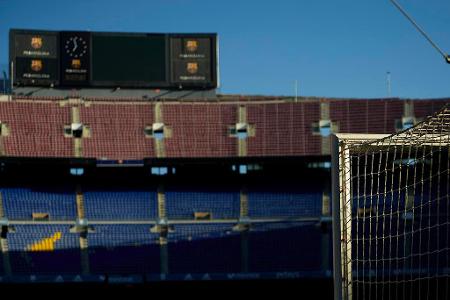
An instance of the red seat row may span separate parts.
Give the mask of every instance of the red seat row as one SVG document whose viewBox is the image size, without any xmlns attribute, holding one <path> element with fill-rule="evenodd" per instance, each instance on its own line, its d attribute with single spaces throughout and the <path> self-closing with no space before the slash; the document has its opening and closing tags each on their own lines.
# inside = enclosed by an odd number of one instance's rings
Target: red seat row
<svg viewBox="0 0 450 300">
<path fill-rule="evenodd" d="M 431 115 L 450 102 L 450 99 L 408 100 L 394 99 L 317 99 L 294 102 L 274 100 L 256 101 L 230 101 L 208 102 L 202 101 L 180 102 L 164 102 L 161 107 L 161 119 L 170 135 L 163 139 L 165 157 L 231 157 L 238 156 L 238 138 L 231 133 L 231 129 L 239 120 L 239 109 L 243 106 L 248 124 L 254 129 L 254 135 L 246 138 L 248 156 L 302 156 L 323 154 L 322 143 L 327 139 L 312 131 L 324 114 L 323 104 L 329 107 L 328 117 L 339 132 L 367 133 L 392 133 L 396 131 L 404 113 L 405 101 L 412 101 L 414 117 L 420 119 Z M 110 160 L 126 160 L 156 157 L 155 139 L 145 134 L 144 129 L 155 122 L 155 103 L 148 102 L 112 101 L 95 101 L 91 100 L 88 105 L 79 105 L 80 122 L 89 127 L 91 135 L 82 140 L 82 157 Z M 64 135 L 64 126 L 72 123 L 72 107 L 68 104 L 62 106 L 60 101 L 44 99 L 38 101 L 17 99 L 7 102 L 0 102 L 0 122 L 8 128 L 7 133 L 2 133 L 0 155 L 24 157 L 74 157 L 74 144 L 73 139 Z"/>
</svg>

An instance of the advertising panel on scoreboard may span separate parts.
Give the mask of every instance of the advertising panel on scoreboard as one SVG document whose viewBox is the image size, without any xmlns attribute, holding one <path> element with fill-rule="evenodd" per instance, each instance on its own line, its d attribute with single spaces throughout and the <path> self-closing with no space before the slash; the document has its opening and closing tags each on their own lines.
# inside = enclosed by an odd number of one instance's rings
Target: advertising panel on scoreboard
<svg viewBox="0 0 450 300">
<path fill-rule="evenodd" d="M 171 83 L 176 86 L 200 88 L 213 87 L 217 87 L 216 62 L 216 34 L 172 34 L 170 38 L 171 66 Z"/>
<path fill-rule="evenodd" d="M 90 83 L 90 77 L 91 63 L 90 59 L 91 47 L 91 36 L 90 32 L 82 32 L 64 31 L 60 33 L 61 65 L 61 85 L 66 86 L 88 86 Z"/>
<path fill-rule="evenodd" d="M 23 85 L 45 85 L 56 84 L 58 81 L 58 61 L 53 59 L 33 58 L 16 58 L 15 71 L 16 69 L 16 81 L 20 81 Z"/>
<path fill-rule="evenodd" d="M 59 47 L 58 42 L 58 36 L 56 32 L 40 31 L 17 31 L 12 34 L 14 49 L 15 56 L 20 57 L 30 57 L 53 58 L 58 58 Z"/>
<path fill-rule="evenodd" d="M 28 30 L 11 30 L 10 35 L 10 60 L 13 64 L 13 72 L 12 77 L 17 85 L 55 85 L 59 84 L 59 33 L 50 31 Z"/>
<path fill-rule="evenodd" d="M 178 60 L 172 62 L 172 66 L 173 82 L 177 84 L 186 85 L 186 84 L 203 86 L 207 86 L 211 84 L 212 76 L 210 63 L 206 61 L 190 60 Z"/>
</svg>

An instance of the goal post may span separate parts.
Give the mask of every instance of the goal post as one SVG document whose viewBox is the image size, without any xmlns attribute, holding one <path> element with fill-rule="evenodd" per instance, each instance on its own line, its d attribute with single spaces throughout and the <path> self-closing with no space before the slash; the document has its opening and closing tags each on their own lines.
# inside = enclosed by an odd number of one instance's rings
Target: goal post
<svg viewBox="0 0 450 300">
<path fill-rule="evenodd" d="M 450 267 L 449 263 L 450 209 L 449 191 L 450 181 L 450 107 L 448 105 L 431 117 L 411 128 L 391 135 L 381 134 L 337 134 L 332 137 L 332 187 L 334 298 L 347 300 L 358 299 L 450 299 L 449 287 Z"/>
</svg>

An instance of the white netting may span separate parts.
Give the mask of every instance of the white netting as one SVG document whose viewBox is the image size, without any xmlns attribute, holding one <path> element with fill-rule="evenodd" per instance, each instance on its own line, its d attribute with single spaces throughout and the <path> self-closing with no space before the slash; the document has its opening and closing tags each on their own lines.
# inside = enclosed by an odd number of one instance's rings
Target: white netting
<svg viewBox="0 0 450 300">
<path fill-rule="evenodd" d="M 449 196 L 450 180 L 450 107 L 447 107 L 432 117 L 410 129 L 387 137 L 369 142 L 360 136 L 356 139 L 349 136 L 341 137 L 339 145 L 340 227 L 340 261 L 343 299 L 449 299 L 450 257 L 449 239 L 450 233 L 450 200 Z"/>
</svg>

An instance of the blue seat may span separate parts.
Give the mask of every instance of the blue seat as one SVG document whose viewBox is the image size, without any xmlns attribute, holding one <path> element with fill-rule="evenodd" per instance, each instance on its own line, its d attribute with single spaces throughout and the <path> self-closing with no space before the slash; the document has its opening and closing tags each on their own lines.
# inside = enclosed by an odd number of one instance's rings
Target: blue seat
<svg viewBox="0 0 450 300">
<path fill-rule="evenodd" d="M 150 232 L 151 225 L 112 224 L 114 225 L 94 225 L 94 232 L 88 234 L 89 248 L 113 247 L 132 246 L 142 246 L 155 244 L 159 235 Z"/>
<path fill-rule="evenodd" d="M 179 224 L 173 226 L 173 232 L 169 232 L 168 236 L 169 242 L 190 241 L 226 237 L 235 234 L 232 230 L 233 222 L 228 224 L 201 224 L 177 225 Z"/>
<path fill-rule="evenodd" d="M 322 245 L 322 231 L 312 223 L 279 223 L 277 224 L 260 224 L 252 227 L 249 237 L 249 269 L 253 272 L 275 272 L 298 271 L 321 271 L 321 267 L 323 262 L 323 256 L 321 249 L 326 245 Z M 331 261 L 330 252 L 328 249 L 327 259 Z M 327 243 L 331 247 L 331 240 Z"/>
<path fill-rule="evenodd" d="M 171 274 L 203 273 L 233 273 L 241 271 L 241 251 L 240 237 L 239 233 L 231 231 L 232 224 L 196 224 L 194 225 L 174 225 L 174 232 L 169 233 L 169 241 L 168 245 L 169 259 L 169 269 Z"/>
<path fill-rule="evenodd" d="M 81 268 L 80 264 L 79 235 L 69 232 L 69 225 L 15 225 L 15 233 L 8 233 L 9 250 L 12 273 L 15 274 L 79 274 Z"/>
<path fill-rule="evenodd" d="M 150 225 L 96 225 L 94 228 L 95 232 L 88 234 L 90 266 L 91 272 L 97 274 L 134 274 L 159 273 L 160 262 L 159 259 L 159 246 L 157 242 L 159 235 L 150 232 Z"/>
<path fill-rule="evenodd" d="M 46 239 L 53 239 L 54 241 L 53 246 L 54 250 L 79 249 L 79 234 L 70 233 L 70 225 L 14 225 L 15 232 L 8 234 L 9 251 L 27 251 Z M 38 246 L 33 248 L 39 248 Z"/>
<path fill-rule="evenodd" d="M 156 191 L 152 190 L 133 190 L 88 190 L 84 191 L 85 214 L 88 219 L 93 220 L 153 220 L 157 218 L 157 200 Z"/>
<path fill-rule="evenodd" d="M 76 200 L 75 191 L 69 187 L 36 188 L 30 187 L 9 187 L 0 189 L 3 197 L 4 208 L 7 218 L 14 220 L 32 220 L 32 213 L 48 213 L 51 220 L 74 220 L 77 214 L 76 205 Z"/>
<path fill-rule="evenodd" d="M 286 190 L 282 189 L 278 190 L 251 189 L 248 193 L 249 211 L 249 217 L 288 217 L 311 216 L 320 216 L 322 207 L 322 191 L 305 191 L 301 189 L 295 190 Z"/>
<path fill-rule="evenodd" d="M 240 209 L 240 197 L 238 191 L 197 190 L 166 190 L 166 207 L 168 217 L 174 219 L 194 219 L 194 212 L 208 212 L 212 214 L 212 218 L 217 219 L 221 219 L 238 218 Z"/>
</svg>

